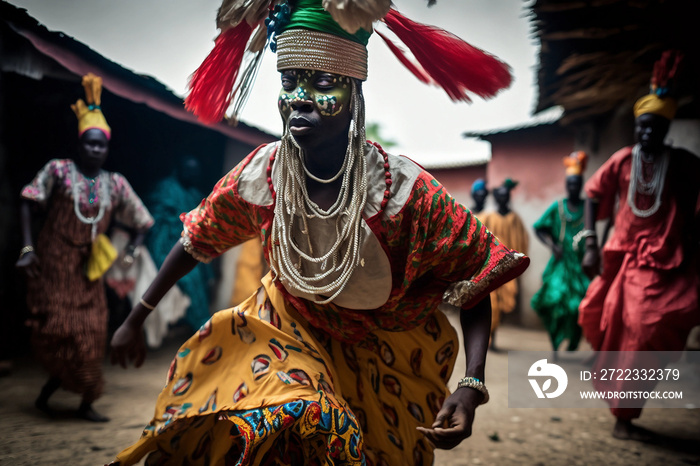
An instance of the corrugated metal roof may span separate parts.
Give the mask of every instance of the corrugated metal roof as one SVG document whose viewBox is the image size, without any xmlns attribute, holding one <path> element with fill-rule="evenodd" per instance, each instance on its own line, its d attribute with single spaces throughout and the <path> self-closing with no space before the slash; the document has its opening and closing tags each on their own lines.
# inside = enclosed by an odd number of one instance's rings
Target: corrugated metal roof
<svg viewBox="0 0 700 466">
<path fill-rule="evenodd" d="M 255 145 L 277 139 L 264 131 L 241 122 L 235 127 L 223 122 L 213 125 L 207 125 L 201 122 L 193 115 L 184 109 L 183 100 L 162 83 L 150 76 L 138 74 L 108 59 L 81 42 L 59 31 L 52 31 L 28 14 L 26 9 L 19 8 L 0 0 L 0 17 L 12 31 L 28 40 L 39 52 L 52 58 L 61 66 L 78 77 L 92 71 L 102 77 L 104 88 L 121 97 L 135 102 L 144 104 L 171 117 L 193 124 L 204 126 L 234 139 Z"/>
<path fill-rule="evenodd" d="M 484 165 L 490 161 L 490 156 L 483 156 L 481 155 L 472 157 L 461 155 L 457 158 L 447 158 L 440 160 L 432 160 L 420 164 L 425 168 L 429 170 L 444 169 L 454 169 Z"/>
<path fill-rule="evenodd" d="M 554 106 L 533 116 L 528 120 L 520 124 L 514 125 L 507 127 L 477 132 L 466 132 L 462 133 L 463 137 L 483 138 L 483 137 L 526 129 L 544 125 L 554 124 L 560 120 L 564 111 L 563 107 Z"/>
</svg>

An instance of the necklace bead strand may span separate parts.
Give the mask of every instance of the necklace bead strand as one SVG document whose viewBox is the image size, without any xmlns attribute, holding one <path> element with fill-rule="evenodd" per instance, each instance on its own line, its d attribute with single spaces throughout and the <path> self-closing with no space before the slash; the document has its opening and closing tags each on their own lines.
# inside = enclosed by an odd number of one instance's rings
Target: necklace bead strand
<svg viewBox="0 0 700 466">
<path fill-rule="evenodd" d="M 666 175 L 669 163 L 669 153 L 667 149 L 660 158 L 654 161 L 654 172 L 650 181 L 644 180 L 640 146 L 637 143 L 632 150 L 632 163 L 628 191 L 627 202 L 634 215 L 641 218 L 649 217 L 657 212 L 661 205 L 661 197 L 664 187 Z M 654 203 L 650 208 L 643 210 L 638 208 L 636 204 L 636 196 L 638 193 L 644 195 L 654 196 Z"/>
<path fill-rule="evenodd" d="M 91 234 L 93 242 L 96 236 L 97 225 L 103 217 L 109 202 L 109 189 L 108 185 L 109 181 L 106 172 L 102 171 L 98 175 L 100 183 L 99 196 L 99 207 L 98 214 L 94 217 L 85 217 L 80 210 L 79 199 L 79 190 L 77 184 L 75 163 L 71 163 L 70 167 L 71 187 L 74 205 L 74 211 L 76 215 L 81 222 L 92 226 Z M 93 186 L 95 181 L 93 177 Z M 87 182 L 89 180 L 85 177 Z"/>
</svg>

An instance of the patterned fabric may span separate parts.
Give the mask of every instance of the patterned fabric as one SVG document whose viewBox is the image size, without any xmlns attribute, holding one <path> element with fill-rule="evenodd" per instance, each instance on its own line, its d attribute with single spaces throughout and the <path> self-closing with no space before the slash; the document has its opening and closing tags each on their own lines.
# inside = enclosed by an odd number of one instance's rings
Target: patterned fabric
<svg viewBox="0 0 700 466">
<path fill-rule="evenodd" d="M 575 212 L 569 211 L 566 199 L 560 199 L 552 204 L 534 225 L 535 230 L 544 230 L 550 234 L 554 242 L 562 247 L 562 257 L 558 260 L 552 255 L 542 275 L 542 287 L 536 292 L 531 301 L 531 305 L 542 320 L 549 334 L 553 348 L 558 348 L 564 339 L 569 341 L 567 350 L 572 351 L 577 349 L 582 332 L 578 324 L 578 306 L 585 293 L 590 281 L 582 271 L 581 262 L 585 248 L 583 241 L 574 249 L 573 238 L 583 227 L 583 205 Z"/>
<path fill-rule="evenodd" d="M 21 197 L 38 203 L 46 208 L 53 196 L 67 197 L 73 202 L 70 174 L 71 167 L 76 165 L 69 159 L 52 159 L 37 174 L 31 183 L 22 188 Z M 114 213 L 114 220 L 126 226 L 136 229 L 145 229 L 153 226 L 154 220 L 124 176 L 115 172 L 109 172 L 110 185 L 109 189 L 111 206 Z M 100 178 L 96 179 L 93 191 L 95 195 L 92 203 L 88 202 L 90 189 L 86 179 L 76 167 L 76 174 L 78 183 L 79 203 L 81 212 L 86 216 L 95 216 L 99 209 Z"/>
<path fill-rule="evenodd" d="M 182 231 L 182 224 L 179 220 L 179 214 L 202 201 L 203 195 L 194 187 L 187 188 L 182 185 L 175 176 L 168 176 L 160 181 L 146 198 L 146 202 L 156 221 L 155 226 L 150 231 L 146 239 L 147 246 L 158 268 L 160 267 L 174 245 L 178 240 Z M 190 298 L 190 304 L 186 312 L 184 320 L 194 332 L 210 318 L 209 280 L 214 276 L 210 265 L 199 263 L 194 270 L 179 280 L 177 284 L 182 291 Z"/>
<path fill-rule="evenodd" d="M 485 286 L 463 303 L 464 309 L 472 306 L 492 289 L 500 285 L 508 272 L 522 273 L 530 261 L 525 257 L 514 258 L 513 251 L 503 246 L 467 208 L 456 202 L 429 173 L 422 170 L 408 188 L 409 193 L 405 202 L 394 215 L 388 216 L 381 212 L 364 220 L 381 244 L 391 264 L 392 292 L 385 304 L 371 312 L 341 308 L 333 303 L 323 306 L 297 298 L 282 289 L 290 303 L 315 327 L 322 328 L 335 338 L 349 342 L 358 341 L 373 329 L 406 330 L 421 325 L 443 300 L 443 296 L 450 283 L 468 280 L 475 285 L 483 281 Z M 185 246 L 198 260 L 210 260 L 232 247 L 256 236 L 261 237 L 267 258 L 270 250 L 268 242 L 274 206 L 254 204 L 245 200 L 237 187 L 241 173 L 254 157 L 261 157 L 260 148 L 249 156 L 220 181 L 209 196 L 196 209 L 181 217 L 185 226 Z M 392 192 L 407 188 L 401 185 L 402 173 L 392 172 Z M 514 259 L 507 269 L 500 269 L 495 266 L 508 259 Z M 390 170 L 397 165 L 390 159 Z"/>
<path fill-rule="evenodd" d="M 85 401 L 92 402 L 101 395 L 103 383 L 101 367 L 107 335 L 107 308 L 103 280 L 89 281 L 84 273 L 91 247 L 91 226 L 81 222 L 75 214 L 70 182 L 70 160 L 51 160 L 37 175 L 33 181 L 22 189 L 22 197 L 37 202 L 46 208 L 47 217 L 37 239 L 35 251 L 41 264 L 41 273 L 38 279 L 28 279 L 27 301 L 31 316 L 28 323 L 32 330 L 32 344 L 37 357 L 52 376 L 60 377 L 64 388 L 82 394 Z M 97 233 L 105 233 L 112 217 L 119 218 L 124 224 L 137 228 L 148 228 L 153 221 L 148 212 L 123 176 L 110 172 L 110 206 L 97 228 Z M 98 209 L 99 197 L 90 206 L 86 188 L 79 191 L 82 215 L 95 216 Z M 77 178 L 83 188 L 87 184 L 79 173 Z"/>
<path fill-rule="evenodd" d="M 159 397 L 154 418 L 146 428 L 140 441 L 117 456 L 121 465 L 130 465 L 151 450 L 146 464 L 371 464 L 432 464 L 432 451 L 414 427 L 431 424 L 447 394 L 446 386 L 457 352 L 458 337 L 444 315 L 436 312 L 424 326 L 405 332 L 375 331 L 357 344 L 342 343 L 311 327 L 288 305 L 268 274 L 263 281 L 264 287 L 238 307 L 216 313 L 202 329 L 181 347 L 168 372 L 167 385 Z"/>
<path fill-rule="evenodd" d="M 631 147 L 626 147 L 615 153 L 586 183 L 585 190 L 588 196 L 599 201 L 599 219 L 611 217 L 617 196 L 621 199 L 615 217 L 615 228 L 602 253 L 603 272 L 591 282 L 579 309 L 579 322 L 587 339 L 595 351 L 683 351 L 690 329 L 700 324 L 699 301 L 700 277 L 698 273 L 698 231 L 694 223 L 700 192 L 700 160 L 692 154 L 682 149 L 672 149 L 660 210 L 646 218 L 635 216 L 626 201 L 631 169 Z M 609 400 L 611 411 L 617 417 L 628 419 L 639 417 L 642 409 L 626 409 L 621 401 Z M 648 209 L 655 200 L 650 196 L 637 194 L 636 205 L 641 209 Z M 600 370 L 606 362 L 598 358 L 592 370 Z M 626 390 L 623 380 L 615 389 Z M 653 385 L 642 389 L 651 390 Z"/>
<path fill-rule="evenodd" d="M 130 465 L 154 450 L 148 464 L 205 464 L 199 452 L 208 450 L 210 464 L 267 464 L 268 458 L 279 464 L 402 464 L 432 465 L 432 448 L 414 428 L 431 425 L 447 394 L 446 383 L 452 372 L 458 341 L 456 333 L 438 307 L 447 289 L 455 283 L 463 284 L 450 295 L 468 308 L 504 281 L 523 272 L 530 260 L 502 246 L 466 208 L 455 202 L 438 182 L 408 159 L 389 156 L 392 197 L 385 210 L 379 209 L 385 187 L 384 161 L 374 147 L 367 146 L 368 196 L 364 219 L 390 266 L 390 292 L 384 304 L 376 309 L 349 309 L 333 304 L 322 306 L 293 296 L 268 273 L 259 292 L 235 308 L 219 312 L 182 347 L 171 368 L 168 382 L 158 401 L 155 416 L 138 443 L 118 455 L 119 464 Z M 184 248 L 200 260 L 208 260 L 249 239 L 260 238 L 267 258 L 274 203 L 266 182 L 267 165 L 277 146 L 261 146 L 223 178 L 199 207 L 182 216 Z M 294 459 L 299 448 L 305 452 L 303 462 Z M 305 409 L 298 417 L 287 415 Z"/>
</svg>

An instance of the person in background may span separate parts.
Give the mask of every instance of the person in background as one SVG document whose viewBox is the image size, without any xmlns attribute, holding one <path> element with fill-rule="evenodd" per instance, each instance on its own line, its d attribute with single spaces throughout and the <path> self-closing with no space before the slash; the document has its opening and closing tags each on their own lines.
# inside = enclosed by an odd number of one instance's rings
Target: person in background
<svg viewBox="0 0 700 466">
<path fill-rule="evenodd" d="M 520 216 L 511 209 L 510 205 L 511 191 L 517 186 L 518 182 L 508 178 L 501 185 L 493 190 L 492 194 L 497 204 L 497 210 L 480 214 L 479 218 L 490 231 L 506 246 L 524 254 L 528 254 L 529 239 L 527 231 Z M 506 283 L 491 293 L 491 303 L 492 313 L 490 346 L 492 350 L 497 350 L 495 335 L 497 329 L 500 324 L 503 313 L 512 313 L 516 308 L 519 288 L 518 281 L 514 279 Z"/>
<path fill-rule="evenodd" d="M 699 219 L 697 210 L 700 192 L 700 159 L 688 151 L 666 145 L 665 138 L 677 109 L 674 85 L 682 54 L 676 51 L 666 51 L 654 67 L 650 93 L 640 98 L 634 106 L 636 144 L 621 149 L 612 155 L 586 183 L 585 250 L 582 267 L 592 281 L 579 309 L 579 322 L 593 349 L 600 352 L 592 369 L 641 367 L 662 369 L 672 360 L 663 358 L 664 352 L 679 352 L 684 349 L 690 330 L 700 323 L 698 296 L 700 281 L 698 266 Z M 641 416 L 643 400 L 632 407 L 627 400 L 611 399 L 607 401 L 616 420 L 612 435 L 617 438 L 647 441 L 653 439 L 653 433 L 631 422 Z M 595 229 L 595 222 L 615 215 L 615 230 L 603 246 L 602 261 Z M 657 380 L 630 382 L 619 380 L 604 389 L 622 391 L 633 382 L 635 390 L 653 390 Z M 658 355 L 658 360 L 640 362 L 641 353 Z M 601 387 L 601 380 L 593 380 L 594 387 Z"/>
<path fill-rule="evenodd" d="M 473 200 L 473 204 L 470 210 L 475 215 L 479 216 L 480 213 L 484 211 L 485 204 L 489 193 L 484 179 L 480 178 L 475 180 L 471 188 L 471 196 Z"/>
<path fill-rule="evenodd" d="M 566 170 L 565 185 L 567 196 L 554 202 L 534 224 L 535 235 L 550 249 L 552 255 L 542 275 L 542 287 L 536 292 L 531 301 L 532 307 L 541 319 L 550 337 L 555 360 L 558 358 L 557 351 L 563 341 L 568 340 L 567 351 L 575 351 L 578 347 L 581 335 L 581 329 L 578 324 L 578 306 L 585 293 L 590 281 L 581 268 L 584 246 L 580 233 L 583 229 L 584 203 L 580 196 L 583 183 L 583 174 L 587 161 L 587 153 L 578 151 L 563 159 Z"/>
<path fill-rule="evenodd" d="M 102 422 L 110 420 L 95 410 L 93 404 L 101 395 L 104 383 L 101 367 L 106 344 L 108 315 L 103 278 L 88 277 L 85 271 L 94 255 L 94 247 L 99 235 L 105 233 L 112 218 L 138 231 L 127 251 L 133 251 L 143 240 L 144 235 L 154 220 L 122 174 L 104 171 L 102 167 L 107 158 L 111 131 L 101 111 L 101 78 L 88 73 L 82 80 L 88 105 L 80 99 L 72 107 L 78 119 L 79 152 L 76 160 L 50 160 L 37 174 L 33 181 L 23 188 L 20 219 L 24 243 L 16 267 L 27 276 L 27 301 L 30 313 L 31 341 L 36 356 L 50 375 L 35 403 L 37 408 L 48 414 L 52 413 L 48 403 L 50 397 L 60 387 L 81 394 L 82 400 L 76 415 L 89 421 Z M 32 217 L 39 209 L 47 216 L 35 243 L 31 229 Z M 131 252 L 121 257 L 128 264 Z"/>
<path fill-rule="evenodd" d="M 396 30 L 408 27 L 422 49 L 435 47 L 438 37 L 456 57 L 441 62 L 477 73 L 480 82 L 490 81 L 490 96 L 510 81 L 507 65 L 439 29 L 414 24 L 384 2 L 376 16 L 343 28 L 330 13 L 338 10 L 320 0 L 302 0 L 275 6 L 268 23 L 281 77 L 278 107 L 284 126 L 282 140 L 259 147 L 219 181 L 207 199 L 183 217 L 184 231 L 154 281 L 112 340 L 114 363 L 142 362 L 141 322 L 169 287 L 201 261 L 206 261 L 251 238 L 260 238 L 271 269 L 256 292 L 239 306 L 219 312 L 181 348 L 173 362 L 153 419 L 138 442 L 118 455 L 115 463 L 129 466 L 148 454 L 147 464 L 433 464 L 433 448 L 452 448 L 470 435 L 476 406 L 489 400 L 484 380 L 490 316 L 488 292 L 526 269 L 530 259 L 503 246 L 427 172 L 405 157 L 394 156 L 366 140 L 362 82 L 367 76 L 367 43 L 374 20 L 382 19 Z M 268 6 L 226 1 L 218 13 L 221 32 L 214 50 L 194 76 L 187 106 L 212 122 L 223 114 L 206 112 L 211 95 L 200 87 L 212 82 L 199 72 L 227 70 L 232 64 L 216 60 L 244 51 L 254 24 L 264 47 L 267 30 L 261 23 Z M 444 301 L 461 308 L 461 324 L 467 357 L 457 389 L 451 395 L 446 388 L 457 352 L 458 336 L 438 306 Z M 344 4 L 340 16 L 356 20 L 369 3 Z M 451 69 L 449 83 L 457 87 L 467 74 Z M 255 75 L 249 68 L 241 76 Z"/>
<path fill-rule="evenodd" d="M 180 158 L 173 173 L 159 181 L 146 198 L 146 202 L 156 222 L 146 238 L 146 244 L 157 267 L 161 267 L 174 243 L 181 236 L 182 230 L 180 215 L 191 206 L 199 204 L 204 196 L 197 187 L 202 177 L 202 167 L 198 159 L 190 154 Z M 214 275 L 210 264 L 200 263 L 194 270 L 179 280 L 177 284 L 180 289 L 190 300 L 190 304 L 185 314 L 184 321 L 193 331 L 198 329 L 211 317 L 210 306 L 210 282 Z"/>
<path fill-rule="evenodd" d="M 120 225 L 112 225 L 109 236 L 112 243 L 117 251 L 123 259 L 110 268 L 105 275 L 106 286 L 112 291 L 113 296 L 108 296 L 108 303 L 110 307 L 110 328 L 112 332 L 121 324 L 130 310 L 143 294 L 156 276 L 157 268 L 147 248 L 143 245 L 138 246 L 132 251 L 130 246 L 133 233 L 130 228 Z M 145 340 L 149 348 L 156 349 L 160 347 L 172 326 L 176 325 L 185 315 L 186 311 L 190 304 L 190 299 L 175 285 L 170 289 L 144 323 Z M 125 312 L 119 312 L 125 308 Z"/>
</svg>

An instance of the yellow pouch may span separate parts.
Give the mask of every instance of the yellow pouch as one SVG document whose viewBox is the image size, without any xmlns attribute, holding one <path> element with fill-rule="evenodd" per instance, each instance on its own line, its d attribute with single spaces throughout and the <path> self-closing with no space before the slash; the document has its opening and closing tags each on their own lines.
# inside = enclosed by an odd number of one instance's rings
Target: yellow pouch
<svg viewBox="0 0 700 466">
<path fill-rule="evenodd" d="M 104 234 L 98 234 L 92 244 L 92 250 L 87 265 L 87 276 L 90 281 L 95 281 L 104 275 L 118 257 L 118 253 L 107 236 Z"/>
</svg>

